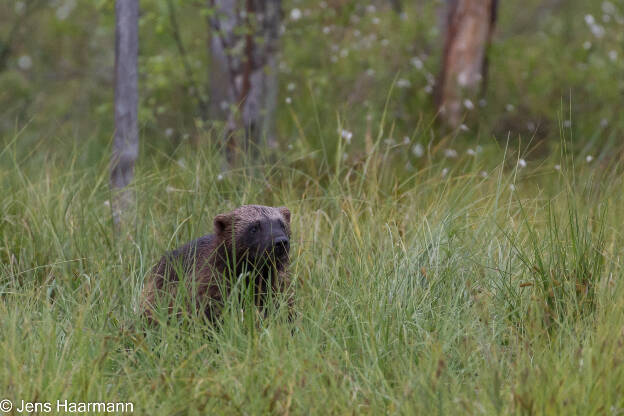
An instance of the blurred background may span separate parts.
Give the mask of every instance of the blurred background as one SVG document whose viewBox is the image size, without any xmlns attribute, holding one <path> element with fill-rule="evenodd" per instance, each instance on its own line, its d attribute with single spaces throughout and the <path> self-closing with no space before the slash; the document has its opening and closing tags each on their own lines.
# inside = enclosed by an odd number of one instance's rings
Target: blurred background
<svg viewBox="0 0 624 416">
<path fill-rule="evenodd" d="M 272 3 L 282 11 L 255 11 L 261 19 L 251 20 L 245 7 L 228 16 L 227 5 L 237 1 L 140 0 L 138 75 L 140 156 L 173 155 L 180 147 L 222 143 L 229 129 L 227 113 L 242 108 L 243 94 L 224 101 L 220 87 L 229 82 L 245 83 L 246 37 L 255 35 L 256 68 L 265 73 L 259 109 L 268 122 L 254 133 L 257 145 L 275 150 L 283 162 L 305 159 L 315 164 L 331 164 L 340 145 L 341 163 L 356 165 L 374 143 L 385 146 L 397 172 L 414 170 L 436 158 L 447 159 L 510 145 L 528 160 L 545 160 L 560 149 L 562 137 L 581 158 L 596 161 L 619 157 L 624 124 L 621 116 L 624 99 L 624 6 L 621 2 L 593 0 L 462 1 L 380 0 L 292 0 L 260 2 L 253 7 L 270 8 Z M 49 159 L 60 149 L 80 146 L 81 164 L 97 163 L 110 146 L 114 135 L 115 53 L 115 2 L 107 0 L 3 0 L 0 4 L 0 136 L 3 143 L 15 140 L 18 131 L 20 147 L 52 150 Z M 227 60 L 240 60 L 238 74 L 220 73 L 216 46 L 220 40 Z"/>
</svg>

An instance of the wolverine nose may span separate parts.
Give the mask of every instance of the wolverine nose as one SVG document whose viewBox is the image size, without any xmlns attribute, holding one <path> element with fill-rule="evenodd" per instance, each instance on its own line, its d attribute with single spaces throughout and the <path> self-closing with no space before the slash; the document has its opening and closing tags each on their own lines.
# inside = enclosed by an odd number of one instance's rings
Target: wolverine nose
<svg viewBox="0 0 624 416">
<path fill-rule="evenodd" d="M 279 237 L 273 240 L 273 251 L 276 255 L 280 257 L 285 255 L 288 254 L 289 250 L 289 239 L 286 237 Z"/>
</svg>

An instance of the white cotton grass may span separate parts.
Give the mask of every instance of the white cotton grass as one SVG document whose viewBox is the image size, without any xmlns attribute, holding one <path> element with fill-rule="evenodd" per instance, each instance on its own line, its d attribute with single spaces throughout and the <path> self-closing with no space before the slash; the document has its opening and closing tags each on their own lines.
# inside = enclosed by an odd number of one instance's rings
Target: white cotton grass
<svg viewBox="0 0 624 416">
<path fill-rule="evenodd" d="M 423 60 L 418 57 L 413 57 L 410 61 L 413 66 L 417 69 L 419 70 L 423 69 L 424 65 Z"/>
<path fill-rule="evenodd" d="M 341 138 L 342 138 L 347 142 L 345 143 L 350 144 L 353 136 L 353 134 L 351 131 L 344 129 L 343 129 L 339 131 Z"/>
<path fill-rule="evenodd" d="M 398 88 L 408 88 L 411 86 L 411 82 L 409 80 L 401 78 L 401 79 L 398 80 L 396 85 L 397 85 Z"/>
<path fill-rule="evenodd" d="M 595 24 L 595 19 L 593 15 L 589 14 L 585 15 L 584 19 L 586 23 L 586 24 L 591 25 Z"/>
<path fill-rule="evenodd" d="M 599 39 L 600 39 L 604 36 L 606 32 L 603 26 L 599 25 L 595 25 L 591 26 L 591 31 L 594 36 Z"/>
<path fill-rule="evenodd" d="M 419 158 L 423 156 L 425 150 L 421 143 L 416 143 L 412 148 L 412 153 L 415 157 Z"/>
<path fill-rule="evenodd" d="M 290 15 L 291 20 L 296 21 L 300 20 L 303 15 L 300 9 L 296 8 L 295 8 L 291 10 Z"/>
<path fill-rule="evenodd" d="M 584 18 L 585 22 L 589 27 L 591 32 L 595 37 L 599 39 L 603 37 L 604 37 L 605 33 L 606 33 L 605 28 L 596 22 L 596 20 L 593 15 L 589 14 L 586 14 Z"/>
<path fill-rule="evenodd" d="M 27 70 L 31 69 L 32 65 L 32 58 L 28 55 L 22 55 L 18 60 L 18 67 L 23 70 Z"/>
</svg>

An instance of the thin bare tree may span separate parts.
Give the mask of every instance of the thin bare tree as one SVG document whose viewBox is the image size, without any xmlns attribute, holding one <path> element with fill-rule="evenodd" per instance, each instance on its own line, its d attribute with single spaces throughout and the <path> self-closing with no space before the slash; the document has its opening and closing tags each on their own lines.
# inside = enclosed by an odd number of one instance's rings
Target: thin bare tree
<svg viewBox="0 0 624 416">
<path fill-rule="evenodd" d="M 446 34 L 442 67 L 438 79 L 436 95 L 436 99 L 441 118 L 451 127 L 456 127 L 461 123 L 465 107 L 471 109 L 471 103 L 483 89 L 486 83 L 487 71 L 487 50 L 490 44 L 496 20 L 498 0 L 447 0 L 446 21 Z"/>
<path fill-rule="evenodd" d="M 281 0 L 209 0 L 209 4 L 213 11 L 209 20 L 212 33 L 211 42 L 211 98 L 210 110 L 211 118 L 225 121 L 225 134 L 227 158 L 230 163 L 234 162 L 236 155 L 241 152 L 247 152 L 254 156 L 266 144 L 272 145 L 274 141 L 274 116 L 277 94 L 277 58 L 281 16 Z"/>
<path fill-rule="evenodd" d="M 127 187 L 133 178 L 135 162 L 138 156 L 139 143 L 138 130 L 138 70 L 137 66 L 138 56 L 138 36 L 139 0 L 116 0 L 115 64 L 115 133 L 112 152 L 110 182 L 112 190 L 112 199 L 113 217 L 115 225 L 119 228 L 122 216 L 132 209 L 135 202 L 134 193 Z"/>
</svg>

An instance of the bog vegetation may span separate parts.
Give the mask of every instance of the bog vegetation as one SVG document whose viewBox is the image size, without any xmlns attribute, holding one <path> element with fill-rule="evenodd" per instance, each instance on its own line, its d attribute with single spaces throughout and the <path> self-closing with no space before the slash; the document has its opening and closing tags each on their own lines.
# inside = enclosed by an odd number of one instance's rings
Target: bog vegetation
<svg viewBox="0 0 624 416">
<path fill-rule="evenodd" d="M 113 224 L 109 181 L 113 118 L 114 6 L 110 1 L 10 1 L 0 4 L 0 52 L 0 95 L 0 357 L 0 399 L 35 401 L 132 402 L 137 414 L 617 414 L 624 412 L 624 301 L 621 224 L 624 217 L 622 153 L 624 70 L 624 10 L 619 2 L 593 1 L 502 1 L 488 59 L 487 88 L 482 96 L 462 102 L 465 113 L 458 127 L 441 126 L 432 95 L 440 65 L 442 37 L 435 2 L 405 2 L 399 12 L 388 2 L 284 1 L 274 144 L 235 166 L 224 164 L 223 123 L 203 118 L 200 101 L 209 99 L 208 9 L 203 2 L 145 0 L 141 2 L 139 69 L 140 152 L 130 189 L 136 197 L 133 222 L 120 233 Z M 296 319 L 290 324 L 283 302 L 275 302 L 275 313 L 265 316 L 232 300 L 221 322 L 211 326 L 192 315 L 147 326 L 137 309 L 143 279 L 163 252 L 212 231 L 213 216 L 245 203 L 288 206 L 292 213 L 292 274 L 297 286 Z"/>
</svg>

